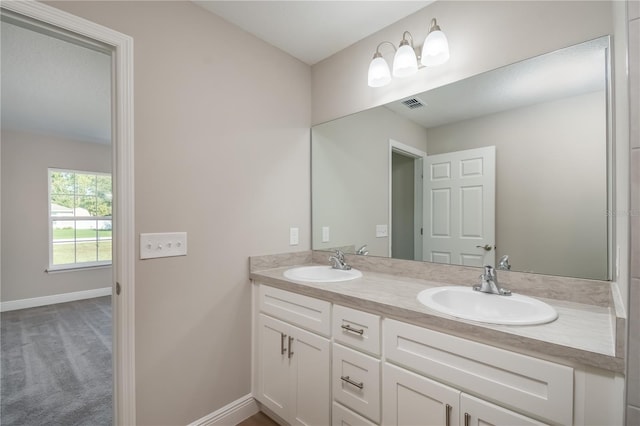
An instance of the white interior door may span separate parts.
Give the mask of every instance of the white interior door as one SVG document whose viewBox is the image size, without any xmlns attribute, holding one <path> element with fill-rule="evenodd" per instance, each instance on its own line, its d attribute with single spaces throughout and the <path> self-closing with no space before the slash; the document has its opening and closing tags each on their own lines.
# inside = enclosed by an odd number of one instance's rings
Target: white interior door
<svg viewBox="0 0 640 426">
<path fill-rule="evenodd" d="M 425 226 L 423 242 L 423 259 L 432 262 L 472 266 L 495 265 L 495 146 L 429 156 L 425 158 L 424 179 L 424 220 Z"/>
</svg>

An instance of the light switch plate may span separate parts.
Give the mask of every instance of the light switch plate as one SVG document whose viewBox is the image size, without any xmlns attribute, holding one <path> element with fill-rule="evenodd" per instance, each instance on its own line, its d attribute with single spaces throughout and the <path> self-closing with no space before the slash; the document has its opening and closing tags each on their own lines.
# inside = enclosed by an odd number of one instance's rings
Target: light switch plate
<svg viewBox="0 0 640 426">
<path fill-rule="evenodd" d="M 388 237 L 388 225 L 384 224 L 385 225 L 376 225 L 376 236 L 377 238 Z"/>
<path fill-rule="evenodd" d="M 298 245 L 299 243 L 299 228 L 295 227 L 291 227 L 290 230 L 290 245 Z"/>
<path fill-rule="evenodd" d="M 164 257 L 183 256 L 187 254 L 187 232 L 174 232 L 170 233 L 140 233 L 140 259 L 144 259 Z"/>
</svg>

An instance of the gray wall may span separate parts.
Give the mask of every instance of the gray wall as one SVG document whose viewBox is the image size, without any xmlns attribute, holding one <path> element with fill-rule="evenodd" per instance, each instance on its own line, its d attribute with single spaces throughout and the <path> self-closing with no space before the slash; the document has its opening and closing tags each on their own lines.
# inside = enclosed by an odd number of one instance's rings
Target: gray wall
<svg viewBox="0 0 640 426">
<path fill-rule="evenodd" d="M 426 151 L 426 129 L 384 108 L 380 107 L 314 127 L 312 132 L 313 232 L 313 249 L 326 249 L 340 246 L 355 245 L 356 249 L 363 244 L 367 244 L 370 255 L 389 256 L 389 240 L 385 237 L 376 239 L 376 225 L 387 224 L 390 228 L 389 217 L 389 138 L 411 146 Z M 322 226 L 329 226 L 331 241 L 322 244 L 321 231 Z"/>
<path fill-rule="evenodd" d="M 111 145 L 90 143 L 4 129 L 1 133 L 1 182 L 2 208 L 1 221 L 2 267 L 2 302 L 33 298 L 65 293 L 111 287 L 112 272 L 110 267 L 90 270 L 46 273 L 49 263 L 48 182 L 48 167 L 111 173 Z"/>
<path fill-rule="evenodd" d="M 627 426 L 640 425 L 640 1 L 628 1 L 629 35 L 630 122 L 631 167 L 631 280 L 629 302 L 629 329 L 627 387 L 628 408 L 627 413 Z"/>
<path fill-rule="evenodd" d="M 49 4 L 134 37 L 135 82 L 135 185 L 136 232 L 186 231 L 188 235 L 188 256 L 140 261 L 135 263 L 137 425 L 169 425 L 188 424 L 251 392 L 251 294 L 248 276 L 248 256 L 310 249 L 309 139 L 310 117 L 310 67 L 192 3 L 186 1 L 66 2 Z M 300 245 L 293 247 L 289 245 L 289 226 L 300 227 Z"/>
<path fill-rule="evenodd" d="M 416 260 L 414 247 L 415 241 L 415 228 L 414 224 L 415 220 L 415 159 L 393 152 L 392 155 L 392 189 L 391 236 L 392 242 L 391 247 L 392 257 L 398 259 Z"/>
<path fill-rule="evenodd" d="M 594 92 L 589 94 L 553 101 L 433 128 L 427 130 L 428 145 L 427 152 L 430 155 L 496 145 L 496 260 L 507 253 L 514 270 L 604 280 L 607 276 L 607 207 L 606 136 L 606 98 L 604 92 Z"/>
</svg>

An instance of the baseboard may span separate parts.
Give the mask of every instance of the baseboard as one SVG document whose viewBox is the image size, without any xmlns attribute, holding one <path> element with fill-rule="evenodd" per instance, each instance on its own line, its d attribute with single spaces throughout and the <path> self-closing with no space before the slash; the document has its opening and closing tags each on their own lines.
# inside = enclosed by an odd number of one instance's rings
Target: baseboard
<svg viewBox="0 0 640 426">
<path fill-rule="evenodd" d="M 257 402 L 250 393 L 249 394 L 235 401 L 234 401 L 219 409 L 189 424 L 188 426 L 211 426 L 215 425 L 222 426 L 231 426 L 236 425 L 246 419 L 257 413 L 259 409 Z"/>
<path fill-rule="evenodd" d="M 12 301 L 0 302 L 0 312 L 3 312 L 15 310 L 35 307 L 53 304 L 62 303 L 79 300 L 105 296 L 112 294 L 112 288 L 110 287 L 73 292 L 46 296 Z"/>
</svg>

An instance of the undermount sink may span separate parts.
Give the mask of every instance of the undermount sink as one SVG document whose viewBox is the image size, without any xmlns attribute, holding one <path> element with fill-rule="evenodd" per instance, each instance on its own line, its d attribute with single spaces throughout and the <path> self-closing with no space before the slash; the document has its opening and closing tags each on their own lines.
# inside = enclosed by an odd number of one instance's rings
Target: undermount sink
<svg viewBox="0 0 640 426">
<path fill-rule="evenodd" d="M 444 287 L 437 287 L 421 291 L 418 295 L 418 301 L 427 307 L 458 318 L 487 323 L 506 325 L 529 325 L 542 324 L 554 321 L 559 316 L 554 308 L 538 299 L 516 294 L 505 296 L 474 291 L 471 286 L 467 287 L 459 286 L 446 286 Z"/>
<path fill-rule="evenodd" d="M 284 272 L 284 277 L 291 280 L 311 282 L 338 282 L 356 279 L 362 277 L 362 273 L 358 270 L 354 269 L 346 270 L 335 269 L 330 266 L 306 266 L 289 269 Z"/>
</svg>

